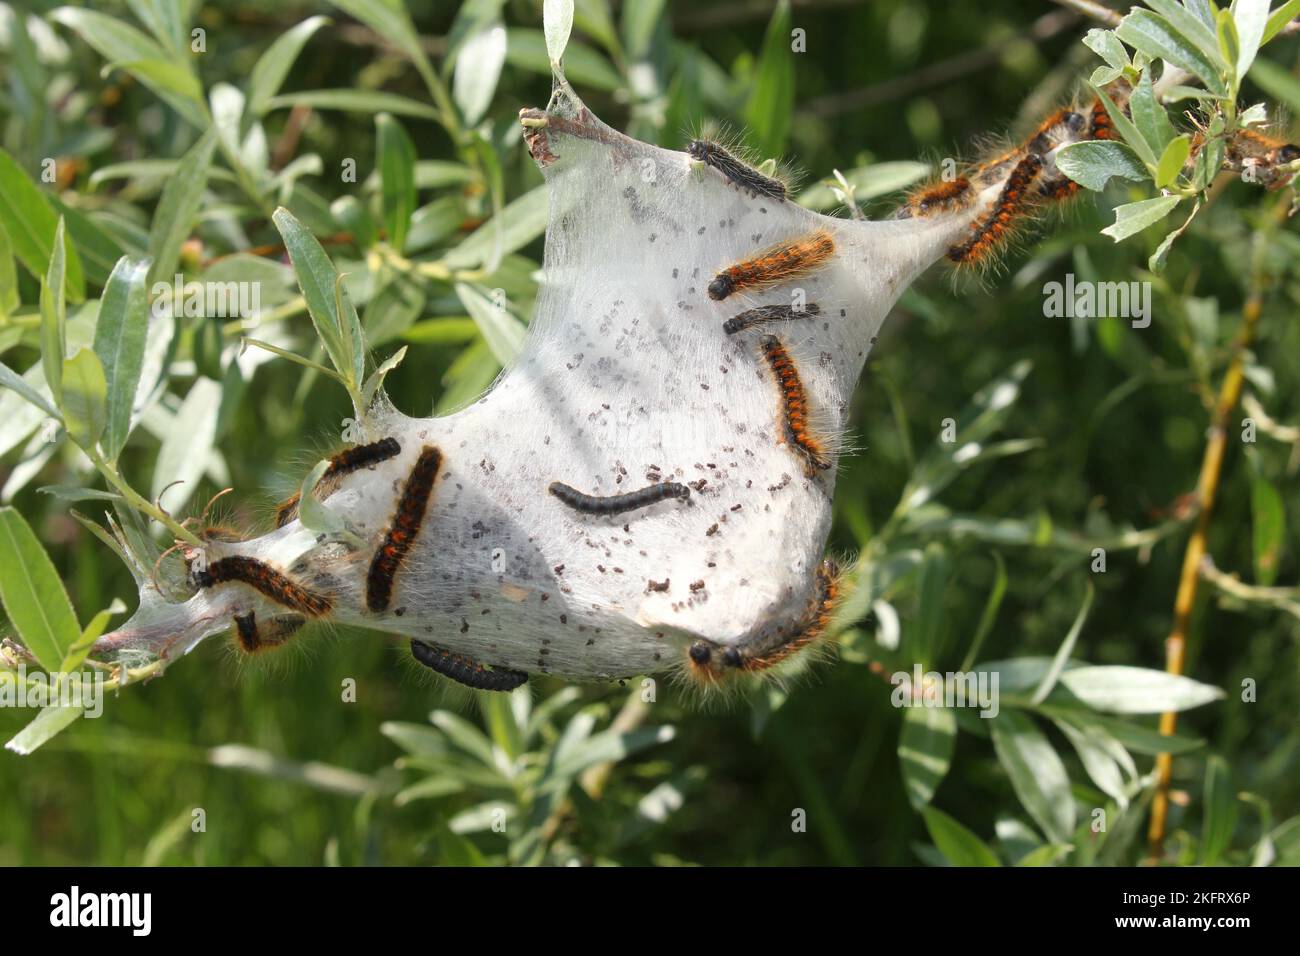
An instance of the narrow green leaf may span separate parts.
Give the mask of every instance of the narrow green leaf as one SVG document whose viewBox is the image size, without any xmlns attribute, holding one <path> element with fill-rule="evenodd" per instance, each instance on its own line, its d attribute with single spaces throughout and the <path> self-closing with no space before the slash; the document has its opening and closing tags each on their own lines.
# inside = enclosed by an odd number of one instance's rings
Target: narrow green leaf
<svg viewBox="0 0 1300 956">
<path fill-rule="evenodd" d="M 64 221 L 61 216 L 57 222 L 49 265 L 40 293 L 41 335 L 41 352 L 43 368 L 56 405 L 62 406 L 62 383 L 63 363 L 67 352 L 66 329 L 66 307 Z"/>
<path fill-rule="evenodd" d="M 1261 40 L 1261 45 L 1267 43 L 1285 28 L 1300 12 L 1300 0 L 1287 0 L 1269 15 Z"/>
<path fill-rule="evenodd" d="M 944 597 L 947 589 L 951 567 L 951 562 L 945 548 L 939 542 L 932 542 L 926 546 L 918 583 L 918 595 L 919 609 L 915 626 L 904 629 L 903 653 L 909 658 L 927 668 L 937 660 L 944 631 Z"/>
<path fill-rule="evenodd" d="M 1030 718 L 1017 711 L 1005 709 L 990 722 L 991 734 L 995 750 L 1021 803 L 1049 839 L 1061 843 L 1071 843 L 1076 819 L 1076 810 L 1065 767 L 1051 744 Z"/>
<path fill-rule="evenodd" d="M 1079 635 L 1087 618 L 1095 596 L 1095 587 L 1088 581 L 1083 603 L 1071 627 L 1053 659 L 1051 665 L 1047 670 L 1031 698 L 1031 704 L 1040 704 L 1045 700 L 1055 686 L 1070 659 Z"/>
<path fill-rule="evenodd" d="M 46 707 L 21 731 L 6 743 L 6 749 L 21 756 L 29 755 L 69 726 L 83 714 L 83 708 L 74 706 L 67 707 L 55 705 Z"/>
<path fill-rule="evenodd" d="M 245 98 L 242 91 L 228 83 L 216 83 L 209 92 L 209 100 L 214 129 L 220 144 L 228 156 L 239 156 L 241 132 L 245 106 Z"/>
<path fill-rule="evenodd" d="M 55 211 L 65 219 L 66 249 L 75 249 L 84 268 L 84 276 L 87 282 L 102 286 L 107 280 L 115 264 L 123 253 L 122 243 L 96 222 L 78 209 L 65 203 L 56 195 L 51 195 L 49 199 Z"/>
<path fill-rule="evenodd" d="M 1226 761 L 1218 755 L 1211 755 L 1207 762 L 1204 791 L 1204 810 L 1199 863 L 1203 866 L 1215 866 L 1230 844 L 1237 818 L 1236 795 L 1232 784 L 1231 773 Z"/>
<path fill-rule="evenodd" d="M 74 30 L 109 63 L 166 62 L 173 57 L 145 33 L 116 18 L 92 10 L 63 6 L 52 11 L 50 18 Z M 205 123 L 201 105 L 190 98 L 178 95 L 175 91 L 159 84 L 149 74 L 136 74 L 141 81 L 171 105 L 191 124 L 201 128 Z"/>
<path fill-rule="evenodd" d="M 1168 736 L 1162 735 L 1156 730 L 1112 717 L 1103 716 L 1092 712 L 1049 705 L 1044 705 L 1034 709 L 1057 720 L 1066 721 L 1086 732 L 1095 727 L 1117 740 L 1126 750 L 1147 755 L 1154 755 L 1165 752 L 1177 755 L 1192 752 L 1204 746 L 1203 740 L 1176 734 Z"/>
<path fill-rule="evenodd" d="M 14 254 L 32 276 L 41 280 L 47 274 L 54 245 L 54 235 L 60 218 L 44 195 L 27 174 L 5 150 L 0 147 L 0 224 L 6 231 Z M 67 296 L 73 301 L 81 301 L 85 294 L 82 267 L 75 248 L 70 240 L 65 239 Z"/>
<path fill-rule="evenodd" d="M 436 110 L 421 102 L 395 94 L 368 90 L 348 89 L 324 89 L 277 95 L 267 101 L 264 111 L 303 105 L 317 109 L 367 113 L 387 113 L 437 121 L 441 118 Z"/>
<path fill-rule="evenodd" d="M 1128 758 L 1121 745 L 1112 738 L 1107 738 L 1095 727 L 1086 732 L 1065 721 L 1057 720 L 1055 724 L 1073 746 L 1089 776 L 1102 792 L 1115 799 L 1122 808 L 1128 804 L 1124 775 L 1112 747 L 1118 748 Z"/>
<path fill-rule="evenodd" d="M 11 240 L 1 220 L 0 223 L 0 319 L 8 318 L 18 306 L 20 302 L 17 283 L 18 282 Z"/>
<path fill-rule="evenodd" d="M 253 68 L 248 86 L 248 111 L 255 116 L 260 116 L 265 112 L 272 97 L 276 95 L 305 44 L 320 28 L 332 22 L 327 16 L 313 16 L 301 22 L 282 34 L 267 48 Z"/>
<path fill-rule="evenodd" d="M 414 180 L 415 148 L 402 126 L 389 114 L 381 113 L 376 118 L 377 149 L 382 191 L 382 205 L 389 244 L 400 253 L 404 249 L 411 218 L 416 206 L 417 194 Z"/>
<path fill-rule="evenodd" d="M 905 791 L 912 806 L 919 810 L 930 802 L 936 790 L 948 772 L 956 743 L 957 729 L 956 719 L 950 710 L 940 707 L 912 707 L 905 710 L 898 746 L 898 755 Z"/>
<path fill-rule="evenodd" d="M 491 103 L 507 54 L 507 31 L 501 23 L 494 23 L 468 38 L 455 60 L 452 90 L 453 98 L 466 124 L 473 126 L 481 120 Z"/>
<path fill-rule="evenodd" d="M 1218 51 L 1224 62 L 1232 66 L 1235 81 L 1236 65 L 1241 54 L 1241 47 L 1236 25 L 1232 12 L 1226 9 L 1219 11 L 1216 21 L 1216 28 Z"/>
<path fill-rule="evenodd" d="M 1238 39 L 1238 50 L 1236 58 L 1230 61 L 1235 67 L 1238 83 L 1249 72 L 1259 48 L 1263 44 L 1269 21 L 1269 0 L 1235 0 L 1232 7 L 1232 13 L 1235 23 L 1235 32 Z"/>
<path fill-rule="evenodd" d="M 321 460 L 305 477 L 300 487 L 299 516 L 302 526 L 312 532 L 320 534 L 336 534 L 344 529 L 344 523 L 341 517 L 320 501 L 314 491 L 330 465 L 329 460 Z"/>
<path fill-rule="evenodd" d="M 403 346 L 380 365 L 366 381 L 362 389 L 363 403 L 368 407 L 380 389 L 387 374 L 398 366 L 405 358 L 408 348 Z"/>
<path fill-rule="evenodd" d="M 345 345 L 344 322 L 352 329 L 351 338 L 355 344 L 362 341 L 357 314 L 349 298 L 342 296 L 344 314 L 340 317 L 335 295 L 335 286 L 339 276 L 331 260 L 309 230 L 286 209 L 278 208 L 272 217 L 282 237 L 294 268 L 296 277 L 314 324 L 333 365 L 345 381 L 358 382 L 357 368 L 364 365 L 364 356 L 359 349 L 349 352 Z"/>
<path fill-rule="evenodd" d="M 551 62 L 561 63 L 571 33 L 574 16 L 574 0 L 543 0 L 543 20 L 547 49 Z"/>
<path fill-rule="evenodd" d="M 920 809 L 930 836 L 938 850 L 951 865 L 961 867 L 995 867 L 1001 865 L 993 851 L 975 834 L 952 817 L 933 807 L 927 806 Z"/>
<path fill-rule="evenodd" d="M 146 25 L 164 49 L 172 51 L 188 51 L 187 26 L 188 0 L 128 0 L 129 5 L 139 20 Z"/>
<path fill-rule="evenodd" d="M 1282 496 L 1272 484 L 1262 477 L 1256 476 L 1252 482 L 1251 505 L 1252 513 L 1255 580 L 1258 585 L 1266 587 L 1273 585 L 1277 575 L 1279 558 L 1286 534 L 1285 511 Z"/>
<path fill-rule="evenodd" d="M 61 422 L 63 417 L 46 398 L 21 376 L 4 364 L 0 362 L 0 385 L 13 391 L 30 404 L 43 411 L 51 418 Z"/>
<path fill-rule="evenodd" d="M 61 667 L 62 672 L 70 673 L 78 669 L 84 661 L 94 644 L 105 631 L 112 617 L 126 612 L 127 607 L 120 599 L 114 598 L 109 607 L 98 612 L 86 626 L 77 641 L 68 650 Z"/>
<path fill-rule="evenodd" d="M 108 417 L 102 441 L 104 454 L 110 462 L 116 460 L 129 436 L 133 409 L 142 369 L 149 322 L 146 284 L 149 262 L 122 257 L 110 276 L 101 298 L 93 348 L 101 361 L 106 379 Z"/>
<path fill-rule="evenodd" d="M 57 671 L 67 651 L 79 638 L 81 629 L 66 591 L 50 558 L 21 514 L 11 507 L 0 508 L 0 599 L 10 620 L 26 647 L 48 672 Z"/>
<path fill-rule="evenodd" d="M 745 108 L 745 121 L 753 133 L 756 148 L 765 156 L 777 156 L 784 150 L 793 112 L 795 89 L 794 54 L 791 48 L 791 18 L 789 0 L 779 0 L 769 23 L 760 53 L 751 93 Z"/>
<path fill-rule="evenodd" d="M 1116 220 L 1113 225 L 1101 230 L 1102 234 L 1110 236 L 1117 242 L 1136 234 L 1165 218 L 1182 201 L 1180 196 L 1164 196 L 1119 206 L 1115 210 Z"/>
<path fill-rule="evenodd" d="M 202 85 L 196 76 L 184 65 L 175 61 L 158 59 L 142 59 L 138 60 L 111 62 L 104 70 L 119 68 L 129 73 L 160 94 L 172 94 L 178 101 L 201 102 L 203 97 Z"/>
<path fill-rule="evenodd" d="M 152 285 L 156 281 L 172 282 L 179 261 L 181 246 L 190 233 L 193 221 L 199 210 L 207 180 L 208 169 L 217 139 L 215 129 L 208 129 L 184 156 L 175 174 L 169 178 L 160 198 L 150 230 L 148 253 L 152 263 L 148 273 L 148 283 Z"/>
<path fill-rule="evenodd" d="M 64 360 L 62 374 L 63 387 L 62 406 L 64 411 L 65 427 L 70 437 L 84 448 L 92 449 L 103 433 L 107 418 L 107 387 L 104 369 L 96 353 L 89 348 L 81 348 L 72 357 Z"/>
<path fill-rule="evenodd" d="M 1198 682 L 1190 678 L 1152 669 L 1115 665 L 1080 667 L 1068 670 L 1061 675 L 1059 684 L 1084 703 L 1100 711 L 1124 714 L 1149 714 L 1191 709 L 1222 698 L 1225 694 L 1219 688 Z"/>
</svg>

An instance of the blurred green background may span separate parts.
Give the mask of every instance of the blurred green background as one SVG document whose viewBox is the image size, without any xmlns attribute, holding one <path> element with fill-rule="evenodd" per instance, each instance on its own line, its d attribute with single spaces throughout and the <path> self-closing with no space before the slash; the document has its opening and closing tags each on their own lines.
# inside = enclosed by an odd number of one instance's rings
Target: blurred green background
<svg viewBox="0 0 1300 956">
<path fill-rule="evenodd" d="M 425 864 L 471 862 L 910 865 L 941 862 L 926 822 L 908 801 L 898 749 L 902 716 L 877 672 L 879 616 L 871 614 L 846 631 L 843 661 L 816 665 L 781 690 L 703 704 L 662 683 L 655 704 L 640 706 L 638 684 L 576 687 L 534 678 L 531 703 L 483 700 L 417 673 L 402 644 L 373 634 L 323 633 L 251 662 L 212 638 L 157 681 L 130 688 L 30 757 L 0 756 L 0 864 Z M 926 570 L 889 591 L 905 633 L 926 628 L 945 670 L 963 661 L 1004 561 L 1007 589 L 984 640 L 984 659 L 1054 655 L 1093 583 L 1097 596 L 1074 655 L 1089 662 L 1161 668 L 1188 527 L 1180 498 L 1195 489 L 1211 401 L 1239 322 L 1251 232 L 1276 198 L 1232 182 L 1177 245 L 1162 277 L 1145 273 L 1159 232 L 1119 245 L 1099 234 L 1113 205 L 1147 195 L 1124 187 L 1085 197 L 1012 256 L 998 277 L 958 282 L 940 265 L 904 297 L 873 351 L 853 412 L 859 450 L 842 465 L 831 550 L 854 556 L 889 517 L 918 459 L 979 388 L 1025 359 L 1033 363 L 1021 396 L 999 424 L 1002 437 L 1037 440 L 1029 451 L 965 468 L 940 497 L 948 510 L 975 519 L 964 530 L 915 535 L 907 544 L 928 548 Z M 810 190 L 838 169 L 855 181 L 868 216 L 885 216 L 924 162 L 977 155 L 976 136 L 1013 132 L 1070 96 L 1099 61 L 1078 41 L 1091 24 L 1053 4 L 890 1 L 804 3 L 586 0 L 566 56 L 569 80 L 601 119 L 640 138 L 679 148 L 704 119 L 747 132 L 757 155 L 789 158 Z M 306 41 L 261 121 L 274 171 L 309 153 L 321 163 L 255 201 L 228 177 L 213 177 L 182 263 L 195 276 L 239 248 L 279 256 L 266 208 L 283 202 L 310 225 L 344 272 L 366 273 L 367 257 L 329 207 L 341 195 L 374 202 L 374 110 L 290 109 L 300 90 L 383 90 L 427 106 L 432 97 L 407 51 L 336 5 L 194 1 L 189 21 L 206 31 L 206 52 L 192 59 L 206 91 L 223 82 L 242 88 L 268 46 L 311 15 L 332 17 Z M 1269 606 L 1228 600 L 1203 584 L 1185 672 L 1226 690 L 1226 699 L 1183 715 L 1179 727 L 1207 744 L 1175 759 L 1168 862 L 1204 861 L 1212 822 L 1218 863 L 1300 859 L 1299 803 L 1298 617 Z M 95 176 L 116 163 L 179 157 L 198 135 L 191 124 L 54 14 L 57 3 L 2 4 L 0 144 L 34 177 L 44 156 L 59 158 L 59 183 L 42 187 L 96 220 L 124 252 L 138 247 L 166 176 Z M 541 184 L 517 132 L 518 109 L 545 105 L 550 92 L 539 1 L 404 4 L 458 122 L 399 115 L 423 165 L 408 257 L 436 262 L 503 206 Z M 1269 294 L 1248 368 L 1248 392 L 1283 428 L 1249 446 L 1231 439 L 1209 550 L 1218 566 L 1256 584 L 1297 581 L 1300 244 L 1288 225 L 1268 247 Z M 176 397 L 201 373 L 226 386 L 217 447 L 236 492 L 226 517 L 237 526 L 267 528 L 273 505 L 332 444 L 349 407 L 343 390 L 282 360 L 261 365 L 250 382 L 229 373 L 239 333 L 184 326 L 170 375 Z M 355 293 L 381 360 L 403 344 L 411 350 L 386 384 L 396 406 L 413 415 L 457 405 L 489 385 L 499 366 L 449 282 L 388 277 Z M 27 470 L 28 436 L 5 434 L 0 483 L 49 548 L 83 620 L 135 588 L 120 562 L 38 487 L 89 481 L 72 447 Z M 963 721 L 954 758 L 932 802 L 1012 863 L 1041 843 L 979 721 Z M 1154 281 L 1154 324 L 1044 318 L 1041 285 L 1072 271 L 1080 278 Z M 454 56 L 497 22 L 507 29 L 508 53 L 482 118 L 465 123 L 474 76 L 457 79 Z M 1110 805 L 1059 732 L 1049 727 L 1080 810 L 1072 849 L 1045 857 L 1088 863 L 1098 842 L 1087 809 Z M 543 244 L 535 230 L 483 285 L 509 288 L 513 312 L 526 321 Z M 1109 863 L 1142 860 L 1145 818 L 1138 798 L 1128 814 L 1113 808 Z M 1297 40 L 1285 36 L 1268 47 L 1272 98 L 1296 92 Z M 1089 573 L 1089 548 L 1129 529 L 1164 528 L 1147 547 L 1109 549 L 1106 574 Z M 147 490 L 160 438 L 141 428 L 124 457 L 124 473 Z M 147 31 L 146 14 L 171 3 L 100 1 L 86 6 Z M 22 371 L 38 359 L 29 335 L 4 341 L 3 361 Z M 34 57 L 15 50 L 15 11 L 27 8 Z M 304 313 L 285 319 L 302 352 L 315 336 Z M 32 714 L 3 710 L 0 736 L 15 734 Z M 831 213 L 838 203 L 821 187 L 805 199 Z M 21 301 L 32 307 L 38 284 L 20 273 Z M 790 55 L 787 35 L 806 30 L 807 52 Z M 355 158 L 359 184 L 341 183 L 336 170 Z M 1240 702 L 1244 678 L 1258 681 L 1258 702 Z M 347 678 L 357 681 L 356 703 L 339 700 Z M 191 832 L 194 808 L 205 810 L 206 832 Z M 507 808 L 506 835 L 492 829 L 496 809 Z"/>
</svg>

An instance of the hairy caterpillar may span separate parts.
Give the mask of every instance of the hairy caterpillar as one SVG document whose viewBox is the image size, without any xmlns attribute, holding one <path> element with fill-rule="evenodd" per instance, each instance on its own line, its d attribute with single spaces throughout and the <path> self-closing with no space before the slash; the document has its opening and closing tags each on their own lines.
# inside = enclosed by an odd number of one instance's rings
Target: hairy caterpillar
<svg viewBox="0 0 1300 956">
<path fill-rule="evenodd" d="M 826 633 L 836 606 L 841 596 L 838 565 L 832 558 L 823 559 L 816 573 L 814 598 L 810 608 L 788 636 L 782 627 L 754 640 L 733 646 L 720 647 L 706 640 L 697 641 L 691 645 L 688 655 L 690 673 L 697 681 L 707 684 L 715 683 L 731 673 L 745 672 L 758 673 L 774 667 L 815 642 Z"/>
<path fill-rule="evenodd" d="M 1228 140 L 1225 153 L 1225 167 L 1235 172 L 1249 171 L 1254 180 L 1270 190 L 1282 188 L 1295 178 L 1295 170 L 1280 169 L 1300 160 L 1300 147 L 1285 141 L 1248 128 L 1242 128 L 1235 131 Z"/>
<path fill-rule="evenodd" d="M 904 219 L 914 216 L 922 217 L 961 208 L 973 200 L 974 196 L 971 181 L 965 176 L 959 176 L 951 180 L 943 180 L 924 187 L 911 195 L 895 214 L 895 218 Z"/>
<path fill-rule="evenodd" d="M 367 581 L 366 602 L 369 609 L 376 612 L 386 610 L 391 600 L 395 577 L 420 532 L 441 461 L 441 454 L 436 447 L 425 446 L 407 479 L 391 524 L 370 565 Z"/>
<path fill-rule="evenodd" d="M 804 386 L 793 358 L 777 336 L 766 336 L 761 344 L 763 354 L 779 386 L 782 412 L 781 419 L 786 440 L 793 450 L 805 460 L 807 477 L 813 477 L 818 470 L 830 469 L 832 462 L 823 441 L 812 433 L 809 422 L 808 402 Z"/>
<path fill-rule="evenodd" d="M 309 617 L 322 617 L 330 612 L 332 604 L 329 598 L 303 587 L 273 567 L 255 558 L 241 555 L 235 555 L 212 561 L 205 568 L 192 572 L 198 587 L 206 589 L 227 583 L 244 583 L 276 603 Z"/>
<path fill-rule="evenodd" d="M 487 669 L 473 660 L 453 653 L 443 648 L 413 639 L 410 644 L 413 657 L 420 663 L 436 672 L 470 688 L 491 691 L 510 691 L 524 684 L 528 679 L 527 673 L 501 668 Z"/>
<path fill-rule="evenodd" d="M 971 233 L 964 242 L 953 246 L 948 250 L 948 258 L 957 263 L 971 263 L 985 260 L 1010 237 L 1017 218 L 1023 214 L 1029 190 L 1042 168 L 1043 162 L 1041 157 L 1032 152 L 1025 155 L 1017 164 L 1008 178 L 991 210 L 972 226 Z"/>
<path fill-rule="evenodd" d="M 720 301 L 739 291 L 757 290 L 811 273 L 828 263 L 835 251 L 835 243 L 830 233 L 823 229 L 796 239 L 774 245 L 751 257 L 738 262 L 717 274 L 707 287 L 709 298 Z"/>
<path fill-rule="evenodd" d="M 732 335 L 755 326 L 819 315 L 821 310 L 817 303 L 809 303 L 802 308 L 786 305 L 773 305 L 747 310 L 723 322 L 723 331 L 728 335 Z"/>
<path fill-rule="evenodd" d="M 278 615 L 259 625 L 255 611 L 250 611 L 245 614 L 235 616 L 235 634 L 238 645 L 246 653 L 254 653 L 281 645 L 296 633 L 305 623 L 305 618 L 293 615 Z"/>
<path fill-rule="evenodd" d="M 687 152 L 690 157 L 717 170 L 735 185 L 753 195 L 784 201 L 787 197 L 786 185 L 779 180 L 765 176 L 752 167 L 736 158 L 717 142 L 705 139 L 693 139 L 688 145 Z"/>
<path fill-rule="evenodd" d="M 402 446 L 394 439 L 390 437 L 376 442 L 344 450 L 330 459 L 330 464 L 315 487 L 315 494 L 323 500 L 336 490 L 339 482 L 343 477 L 357 470 L 383 462 L 400 454 Z M 276 507 L 276 527 L 282 527 L 297 518 L 300 496 L 296 494 Z"/>
<path fill-rule="evenodd" d="M 642 508 L 667 499 L 686 499 L 690 497 L 690 489 L 685 485 L 674 482 L 656 483 L 635 491 L 613 496 L 595 496 L 585 494 L 559 481 L 550 483 L 547 491 L 573 510 L 593 515 L 612 515 Z"/>
</svg>

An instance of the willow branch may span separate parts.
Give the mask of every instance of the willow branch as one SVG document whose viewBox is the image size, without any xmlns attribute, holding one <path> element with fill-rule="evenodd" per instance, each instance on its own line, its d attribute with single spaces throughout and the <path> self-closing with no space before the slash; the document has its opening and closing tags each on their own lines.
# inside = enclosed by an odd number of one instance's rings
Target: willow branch
<svg viewBox="0 0 1300 956">
<path fill-rule="evenodd" d="M 1243 386 L 1246 355 L 1254 342 L 1264 299 L 1264 253 L 1274 231 L 1286 218 L 1291 204 L 1289 196 L 1279 201 L 1272 214 L 1254 236 L 1253 265 L 1250 290 L 1242 311 L 1242 324 L 1232 350 L 1232 356 L 1221 386 L 1212 419 L 1197 486 L 1199 511 L 1194 529 L 1187 543 L 1174 608 L 1173 626 L 1166 642 L 1166 673 L 1181 675 L 1185 667 L 1187 638 L 1207 548 L 1207 539 L 1223 468 L 1230 417 L 1240 401 Z M 1156 759 L 1157 788 L 1152 804 L 1148 835 L 1151 857 L 1159 857 L 1166 832 L 1173 755 L 1163 752 Z M 1173 735 L 1177 728 L 1177 712 L 1169 711 L 1161 715 L 1159 727 L 1162 734 Z"/>
</svg>

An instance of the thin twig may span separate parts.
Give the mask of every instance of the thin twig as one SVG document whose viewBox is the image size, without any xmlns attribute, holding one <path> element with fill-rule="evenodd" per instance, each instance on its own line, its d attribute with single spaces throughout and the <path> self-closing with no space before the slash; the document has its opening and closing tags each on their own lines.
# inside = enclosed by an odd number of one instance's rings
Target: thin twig
<svg viewBox="0 0 1300 956">
<path fill-rule="evenodd" d="M 1243 386 L 1246 355 L 1254 341 L 1264 300 L 1264 252 L 1274 229 L 1286 220 L 1291 198 L 1285 196 L 1274 210 L 1265 227 L 1256 232 L 1251 286 L 1242 310 L 1242 324 L 1233 347 L 1231 360 L 1221 385 L 1198 480 L 1198 494 L 1200 509 L 1194 529 L 1187 543 L 1175 602 L 1173 627 L 1166 641 L 1166 672 L 1180 676 L 1185 668 L 1187 636 L 1198 590 L 1203 560 L 1207 552 L 1207 538 L 1221 477 L 1229 430 L 1229 419 L 1239 402 Z M 1151 858 L 1159 858 L 1166 831 L 1172 763 L 1172 754 L 1162 753 L 1156 758 L 1157 789 L 1152 803 L 1148 837 Z M 1173 735 L 1177 727 L 1177 712 L 1169 711 L 1161 715 L 1159 729 L 1163 735 Z"/>
<path fill-rule="evenodd" d="M 1219 569 L 1208 554 L 1201 563 L 1200 572 L 1201 577 L 1226 594 L 1248 603 L 1268 606 L 1285 612 L 1300 619 L 1300 587 L 1268 587 L 1246 584 L 1233 574 L 1229 574 Z"/>
<path fill-rule="evenodd" d="M 1111 28 L 1118 26 L 1122 19 L 1123 15 L 1093 0 L 1052 0 L 1058 5 L 1071 10 L 1102 23 Z"/>
</svg>

